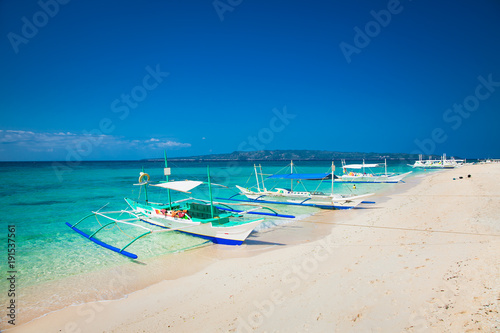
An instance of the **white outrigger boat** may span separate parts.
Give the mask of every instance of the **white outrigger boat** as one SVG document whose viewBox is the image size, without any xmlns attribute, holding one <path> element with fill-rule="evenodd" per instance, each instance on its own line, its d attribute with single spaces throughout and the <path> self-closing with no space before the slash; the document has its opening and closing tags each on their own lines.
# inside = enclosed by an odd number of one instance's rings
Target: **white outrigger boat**
<svg viewBox="0 0 500 333">
<path fill-rule="evenodd" d="M 254 202 L 287 205 L 310 206 L 325 209 L 350 209 L 355 207 L 362 203 L 374 203 L 365 201 L 363 199 L 375 193 L 371 193 L 357 196 L 336 194 L 333 191 L 334 180 L 338 177 L 334 175 L 335 167 L 332 161 L 331 172 L 315 174 L 302 174 L 294 173 L 292 160 L 290 167 L 291 174 L 280 174 L 270 175 L 270 179 L 283 179 L 290 180 L 290 189 L 282 188 L 267 189 L 264 180 L 261 166 L 254 165 L 254 169 L 257 183 L 256 190 L 251 188 L 246 188 L 239 186 L 235 186 L 241 192 L 229 198 L 220 198 L 225 200 L 249 202 Z M 315 191 L 298 191 L 293 189 L 293 182 L 296 181 L 302 182 L 304 180 L 331 180 L 331 193 L 327 193 Z M 248 198 L 248 200 L 234 199 L 234 197 L 241 194 Z"/>
<path fill-rule="evenodd" d="M 384 173 L 366 173 L 365 169 L 369 169 L 382 166 L 378 164 L 365 164 L 364 159 L 362 164 L 345 164 L 345 160 L 342 160 L 343 175 L 339 176 L 335 181 L 339 182 L 358 183 L 395 183 L 402 182 L 405 177 L 409 175 L 412 171 L 401 174 L 391 173 L 387 173 L 387 163 L 385 159 L 384 163 L 385 171 Z M 349 171 L 347 169 L 362 170 L 362 172 L 357 172 Z"/>
<path fill-rule="evenodd" d="M 144 202 L 140 202 L 128 198 L 124 198 L 132 211 L 127 210 L 104 212 L 95 211 L 73 224 L 65 223 L 72 229 L 86 238 L 103 247 L 136 260 L 137 255 L 124 250 L 139 239 L 149 234 L 161 232 L 169 232 L 176 231 L 209 240 L 215 243 L 230 245 L 241 245 L 253 230 L 264 221 L 264 217 L 251 220 L 244 220 L 242 215 L 251 214 L 290 218 L 295 218 L 291 215 L 279 214 L 271 208 L 247 204 L 252 208 L 245 210 L 237 210 L 221 202 L 213 202 L 212 195 L 209 170 L 207 167 L 210 200 L 205 200 L 190 198 L 171 202 L 170 190 L 188 193 L 194 188 L 205 183 L 200 181 L 169 181 L 170 169 L 165 167 L 166 182 L 161 182 L 157 184 L 150 184 L 148 174 L 141 172 L 138 186 L 144 186 L 146 198 Z M 108 226 L 122 224 L 139 228 L 144 231 L 120 249 L 96 238 L 96 234 Z M 168 203 L 154 203 L 149 201 L 147 195 L 147 185 L 149 185 L 167 189 L 168 197 Z M 101 226 L 95 232 L 88 233 L 77 227 L 81 222 L 92 216 L 106 218 L 109 222 Z M 270 212 L 256 211 L 267 208 Z M 123 214 L 127 218 L 122 218 Z"/>
<path fill-rule="evenodd" d="M 408 165 L 414 168 L 435 169 L 452 169 L 458 167 L 463 166 L 466 161 L 461 159 L 455 159 L 452 157 L 451 159 L 447 159 L 445 154 L 443 154 L 442 158 L 438 160 L 434 159 L 423 160 L 421 155 L 419 155 L 419 160 L 415 161 L 414 165 Z"/>
</svg>

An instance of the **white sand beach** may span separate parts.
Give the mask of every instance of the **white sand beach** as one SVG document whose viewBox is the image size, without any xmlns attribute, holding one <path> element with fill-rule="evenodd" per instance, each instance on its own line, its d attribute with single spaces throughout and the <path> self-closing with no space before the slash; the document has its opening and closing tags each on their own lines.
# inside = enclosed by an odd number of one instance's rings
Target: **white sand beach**
<svg viewBox="0 0 500 333">
<path fill-rule="evenodd" d="M 468 165 L 461 168 L 431 173 L 422 178 L 414 178 L 375 198 L 376 204 L 368 208 L 349 211 L 322 211 L 305 220 L 292 223 L 278 229 L 256 234 L 250 240 L 269 242 L 262 245 L 247 244 L 238 249 L 238 255 L 232 254 L 232 248 L 214 245 L 207 251 L 199 251 L 205 255 L 212 253 L 216 259 L 195 272 L 173 279 L 168 279 L 133 293 L 119 300 L 88 303 L 57 310 L 7 332 L 305 332 L 435 332 L 500 331 L 500 164 Z M 295 240 L 292 245 L 283 240 L 288 236 Z M 272 245 L 283 241 L 285 246 Z M 320 231 L 323 236 L 312 235 Z"/>
</svg>

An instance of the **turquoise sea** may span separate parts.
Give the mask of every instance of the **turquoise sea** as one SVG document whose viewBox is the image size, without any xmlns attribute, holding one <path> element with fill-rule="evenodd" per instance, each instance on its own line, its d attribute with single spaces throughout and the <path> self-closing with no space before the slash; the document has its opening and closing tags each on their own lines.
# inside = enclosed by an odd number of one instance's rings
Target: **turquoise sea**
<svg viewBox="0 0 500 333">
<path fill-rule="evenodd" d="M 116 253 L 104 249 L 87 240 L 67 227 L 64 222 L 74 223 L 92 211 L 101 209 L 105 211 L 126 209 L 124 197 L 137 198 L 141 194 L 141 187 L 132 185 L 138 182 L 139 173 L 142 169 L 150 175 L 152 181 L 163 180 L 163 162 L 127 161 L 104 161 L 100 162 L 83 162 L 70 166 L 58 175 L 53 162 L 0 162 L 0 173 L 3 180 L 0 195 L 2 202 L 2 217 L 0 225 L 3 245 L 7 243 L 8 226 L 15 225 L 15 242 L 16 246 L 15 265 L 17 276 L 16 287 L 20 298 L 32 296 L 27 294 L 45 286 L 62 285 L 65 280 L 131 264 L 131 260 Z M 250 187 L 255 185 L 254 162 L 169 162 L 172 173 L 171 180 L 207 180 L 207 164 L 209 163 L 212 183 L 222 184 L 228 188 L 213 186 L 214 197 L 229 197 L 237 193 L 235 185 Z M 162 256 L 189 252 L 190 249 L 207 246 L 211 244 L 202 239 L 175 232 L 168 232 L 145 237 L 126 249 L 139 255 L 145 269 L 152 269 L 150 260 Z M 127 244 L 133 236 L 133 230 L 109 226 L 99 233 L 99 238 L 118 246 Z M 333 190 L 337 193 L 361 194 L 380 191 L 395 184 L 358 184 L 354 190 L 351 185 L 336 183 Z M 296 161 L 295 166 L 298 173 L 315 173 L 328 172 L 331 165 L 329 161 Z M 314 207 L 279 206 L 278 210 L 302 218 L 319 211 Z M 258 162 L 266 174 L 289 173 L 286 162 Z M 269 231 L 277 225 L 288 224 L 290 220 L 278 218 L 267 218 L 256 232 Z M 414 171 L 412 176 L 424 171 L 416 171 L 402 162 L 388 162 L 388 171 L 399 173 Z M 331 182 L 306 181 L 307 189 L 330 192 Z M 166 198 L 166 191 L 149 189 L 149 201 L 164 202 Z M 208 199 L 207 187 L 201 186 L 193 191 L 192 196 Z M 278 183 L 269 180 L 265 182 L 268 189 L 274 186 L 290 187 L 290 182 Z M 95 230 L 103 220 L 88 219 L 88 230 Z M 48 306 L 47 311 L 57 307 L 57 294 Z M 7 290 L 9 282 L 2 278 L 0 290 Z M 335 174 L 342 174 L 341 166 L 337 163 Z M 175 199 L 185 198 L 187 194 L 176 194 Z M 304 188 L 299 184 L 294 184 L 296 191 Z M 374 168 L 373 172 L 384 172 L 383 168 Z M 2 260 L 3 265 L 7 265 L 7 257 Z M 7 294 L 2 292 L 2 304 Z M 24 311 L 28 311 L 30 306 L 26 305 Z M 4 267 L 3 272 L 9 271 L 8 267 Z M 64 304 L 69 305 L 65 299 Z"/>
</svg>

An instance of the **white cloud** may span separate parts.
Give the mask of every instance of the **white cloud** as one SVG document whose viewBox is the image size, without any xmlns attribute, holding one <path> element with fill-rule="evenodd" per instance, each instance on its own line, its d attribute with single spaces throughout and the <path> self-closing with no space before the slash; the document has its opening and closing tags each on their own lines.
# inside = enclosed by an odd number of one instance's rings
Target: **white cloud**
<svg viewBox="0 0 500 333">
<path fill-rule="evenodd" d="M 0 130 L 0 145 L 12 146 L 34 152 L 52 152 L 59 149 L 71 149 L 75 151 L 86 151 L 100 147 L 107 149 L 111 149 L 128 150 L 132 149 L 136 150 L 177 149 L 190 147 L 191 143 L 184 143 L 169 139 L 152 138 L 146 139 L 128 139 L 121 137 L 106 135 L 79 134 L 68 132 L 37 132 L 17 130 Z"/>
</svg>

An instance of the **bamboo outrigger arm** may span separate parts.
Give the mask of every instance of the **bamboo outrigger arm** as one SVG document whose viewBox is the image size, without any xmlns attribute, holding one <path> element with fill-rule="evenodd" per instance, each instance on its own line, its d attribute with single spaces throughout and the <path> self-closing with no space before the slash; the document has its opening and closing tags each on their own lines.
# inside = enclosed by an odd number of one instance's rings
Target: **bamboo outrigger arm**
<svg viewBox="0 0 500 333">
<path fill-rule="evenodd" d="M 93 212 L 72 225 L 68 222 L 64 223 L 73 230 L 96 244 L 100 246 L 133 259 L 139 258 L 136 254 L 124 250 L 125 249 L 146 235 L 154 233 L 178 231 L 195 227 L 196 225 L 177 228 L 167 228 L 159 224 L 153 224 L 156 226 L 165 229 L 163 230 L 153 230 L 131 222 L 132 221 L 140 222 L 138 221 L 146 222 L 139 217 L 141 216 L 129 211 L 124 210 L 120 211 L 114 211 L 102 213 L 98 212 Z M 121 248 L 119 248 L 104 242 L 95 237 L 97 233 L 106 228 L 104 227 L 120 223 L 142 228 L 146 231 L 133 239 L 127 244 Z M 98 215 L 105 218 L 111 220 L 111 222 L 104 224 L 90 235 L 78 228 L 76 226 L 87 218 Z M 134 218 L 120 220 L 111 217 L 105 214 L 114 214 L 112 213 L 128 214 L 134 217 Z"/>
<path fill-rule="evenodd" d="M 121 220 L 115 219 L 102 213 L 98 212 L 93 212 L 80 220 L 76 223 L 72 225 L 66 221 L 66 225 L 76 232 L 100 246 L 128 257 L 133 259 L 137 259 L 139 257 L 135 254 L 124 250 L 136 241 L 141 238 L 148 234 L 152 233 L 152 230 L 136 224 L 128 222 L 134 220 L 136 221 L 140 219 L 134 214 L 130 212 L 126 211 L 117 211 L 115 212 L 107 212 L 110 213 L 126 213 L 135 217 L 131 219 Z M 96 238 L 96 234 L 107 226 L 112 225 L 116 225 L 117 223 L 121 223 L 136 226 L 147 230 L 147 231 L 133 239 L 133 240 L 123 247 L 121 249 L 114 246 L 106 243 Z M 78 228 L 76 226 L 88 218 L 97 215 L 101 216 L 110 220 L 111 222 L 104 224 L 90 235 Z"/>
<path fill-rule="evenodd" d="M 87 234 L 83 231 L 70 224 L 70 223 L 66 222 L 66 226 L 67 225 L 72 229 L 81 235 L 90 240 L 98 245 L 108 249 L 112 251 L 116 252 L 133 259 L 137 259 L 139 257 L 135 254 L 123 250 L 131 244 L 130 242 L 125 248 L 120 249 L 109 244 L 105 243 L 98 239 L 93 237 L 95 234 L 95 232 L 92 236 Z M 111 222 L 114 223 L 116 222 Z"/>
</svg>

